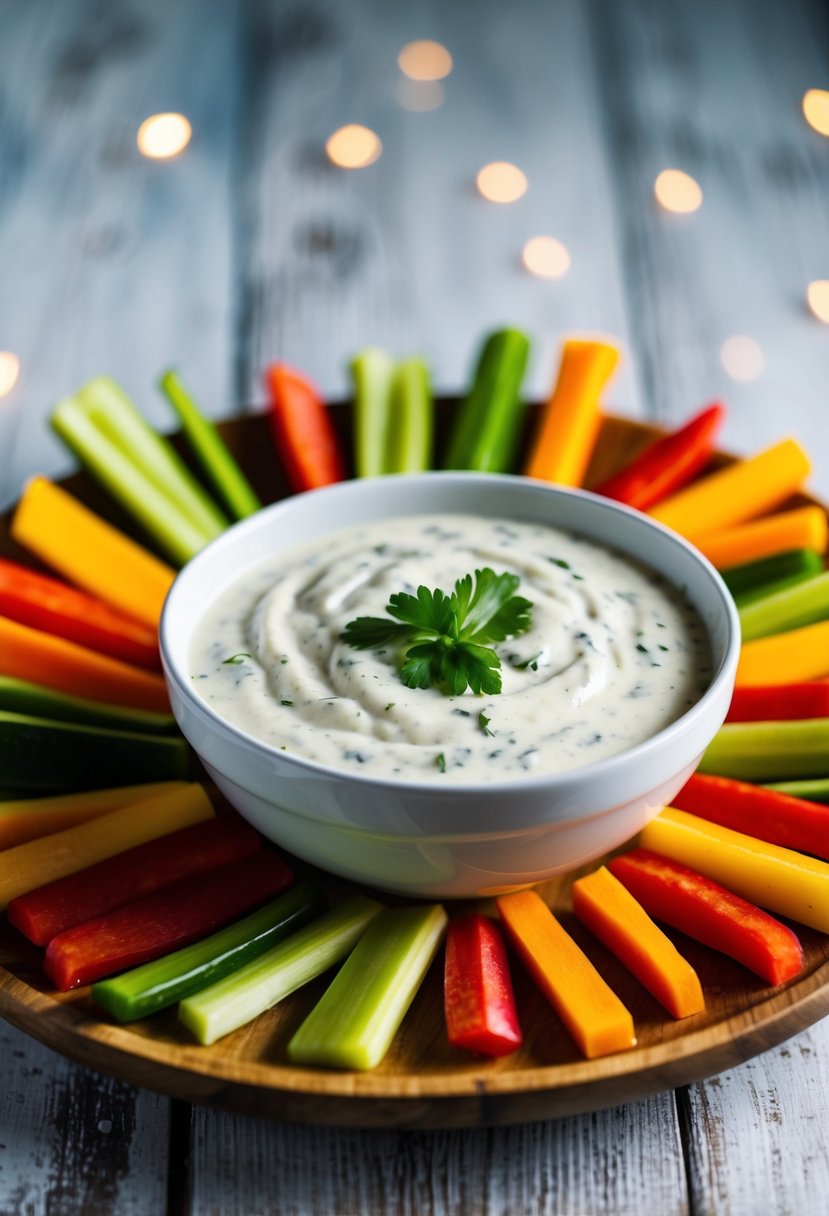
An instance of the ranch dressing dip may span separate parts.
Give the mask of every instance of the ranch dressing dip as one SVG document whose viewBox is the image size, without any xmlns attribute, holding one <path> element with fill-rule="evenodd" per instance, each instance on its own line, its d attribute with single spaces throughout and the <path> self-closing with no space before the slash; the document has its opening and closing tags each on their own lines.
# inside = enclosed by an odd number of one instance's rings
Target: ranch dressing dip
<svg viewBox="0 0 829 1216">
<path fill-rule="evenodd" d="M 543 525 L 462 515 L 404 517 L 341 531 L 272 559 L 220 594 L 195 630 L 190 662 L 194 686 L 209 705 L 230 723 L 277 749 L 336 768 L 366 775 L 443 783 L 485 782 L 547 774 L 586 765 L 624 751 L 666 727 L 698 700 L 711 678 L 709 647 L 703 623 L 677 591 L 649 569 L 590 540 Z M 501 694 L 447 696 L 437 689 L 409 689 L 400 681 L 398 647 L 357 651 L 340 639 L 346 623 L 359 616 L 386 616 L 385 607 L 394 592 L 415 593 L 419 585 L 451 592 L 457 579 L 484 567 L 520 576 L 517 594 L 533 602 L 531 630 L 493 646 L 501 660 Z"/>
</svg>

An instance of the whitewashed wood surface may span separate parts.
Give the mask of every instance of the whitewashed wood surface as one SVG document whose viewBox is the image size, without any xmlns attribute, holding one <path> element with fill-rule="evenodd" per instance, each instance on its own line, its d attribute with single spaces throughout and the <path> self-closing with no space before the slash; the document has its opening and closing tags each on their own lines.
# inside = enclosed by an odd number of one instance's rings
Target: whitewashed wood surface
<svg viewBox="0 0 829 1216">
<path fill-rule="evenodd" d="M 829 276 L 829 141 L 805 126 L 799 104 L 806 87 L 829 87 L 829 20 L 818 0 L 701 0 L 689 6 L 651 0 L 445 1 L 227 0 L 4 0 L 0 7 L 0 347 L 21 357 L 20 383 L 0 404 L 0 502 L 9 504 L 32 472 L 59 473 L 72 466 L 44 425 L 53 402 L 96 372 L 115 374 L 156 425 L 171 427 L 153 381 L 174 362 L 215 417 L 258 406 L 262 363 L 279 356 L 306 368 L 332 396 L 347 392 L 346 362 L 356 348 L 369 342 L 428 357 L 441 390 L 462 389 L 481 333 L 505 322 L 525 327 L 535 340 L 529 392 L 547 391 L 561 335 L 576 330 L 615 334 L 627 355 L 611 401 L 630 414 L 675 422 L 713 396 L 729 403 L 726 443 L 744 453 L 796 432 L 815 457 L 814 487 L 829 497 L 829 333 L 805 308 L 808 281 Z M 385 1214 L 781 1214 L 829 1211 L 829 1025 L 825 1024 L 719 1078 L 601 1114 L 501 1130 L 414 1134 L 292 1127 L 187 1107 L 86 1072 L 0 1025 L 0 1214 Z M 398 48 L 419 36 L 443 40 L 456 59 L 441 108 L 420 114 L 399 105 Z M 185 111 L 195 126 L 191 147 L 167 165 L 145 161 L 135 152 L 135 128 L 149 112 Z M 347 174 L 325 163 L 326 135 L 348 121 L 365 122 L 383 138 L 384 156 L 368 169 Z M 665 167 L 681 167 L 699 179 L 706 199 L 697 215 L 671 217 L 653 203 L 653 179 Z M 488 205 L 473 190 L 478 167 L 504 158 L 524 168 L 531 189 L 511 207 Z M 522 244 L 537 233 L 557 236 L 572 252 L 571 273 L 556 283 L 531 278 L 520 265 Z M 720 345 L 734 333 L 752 336 L 764 351 L 766 372 L 751 384 L 731 381 L 720 362 Z"/>
</svg>

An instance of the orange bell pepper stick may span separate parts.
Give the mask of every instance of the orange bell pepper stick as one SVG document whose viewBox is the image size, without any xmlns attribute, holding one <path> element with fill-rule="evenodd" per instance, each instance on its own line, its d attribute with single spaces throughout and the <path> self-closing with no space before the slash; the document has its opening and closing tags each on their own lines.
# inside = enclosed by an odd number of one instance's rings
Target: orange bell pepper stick
<svg viewBox="0 0 829 1216">
<path fill-rule="evenodd" d="M 793 550 L 803 549 L 823 553 L 829 541 L 829 525 L 824 508 L 817 506 L 807 506 L 782 512 L 745 524 L 715 532 L 696 541 L 697 548 L 719 569 L 726 569 Z"/>
<path fill-rule="evenodd" d="M 42 797 L 0 802 L 0 851 L 81 824 L 110 812 L 154 796 L 183 788 L 186 783 L 182 781 L 167 781 Z"/>
<path fill-rule="evenodd" d="M 738 688 L 810 681 L 829 674 L 829 620 L 774 635 L 746 642 L 742 646 L 736 674 L 736 684 Z"/>
</svg>

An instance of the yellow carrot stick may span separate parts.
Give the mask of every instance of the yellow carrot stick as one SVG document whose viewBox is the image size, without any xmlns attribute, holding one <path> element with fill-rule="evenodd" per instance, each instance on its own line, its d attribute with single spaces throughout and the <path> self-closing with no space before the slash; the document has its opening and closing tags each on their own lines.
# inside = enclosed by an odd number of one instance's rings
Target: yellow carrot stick
<svg viewBox="0 0 829 1216">
<path fill-rule="evenodd" d="M 767 843 L 745 834 L 705 821 L 692 814 L 668 807 L 646 826 L 640 837 L 641 846 L 679 862 L 703 874 L 751 902 L 825 933 L 829 933 L 829 864 L 786 848 Z"/>
<path fill-rule="evenodd" d="M 705 1002 L 699 978 L 692 967 L 629 891 L 605 866 L 576 881 L 572 888 L 573 908 L 576 915 L 671 1013 L 673 1017 L 680 1019 L 705 1010 Z"/>
<path fill-rule="evenodd" d="M 806 506 L 786 511 L 744 524 L 714 532 L 695 541 L 696 547 L 720 570 L 789 551 L 806 549 L 821 553 L 825 552 L 829 538 L 829 524 L 825 510 L 818 506 Z"/>
<path fill-rule="evenodd" d="M 151 626 L 157 626 L 164 600 L 175 575 L 174 570 L 84 506 L 75 498 L 43 477 L 37 476 L 28 483 L 16 509 L 11 528 L 12 538 L 71 581 Z"/>
<path fill-rule="evenodd" d="M 742 646 L 736 674 L 736 687 L 788 684 L 816 679 L 829 674 L 829 620 L 781 633 L 749 641 Z"/>
<path fill-rule="evenodd" d="M 184 788 L 187 783 L 179 781 L 163 781 L 60 795 L 0 802 L 0 851 L 84 823 L 125 806 L 165 793 Z"/>
<path fill-rule="evenodd" d="M 560 925 L 536 891 L 521 891 L 496 899 L 497 906 L 510 938 L 534 979 L 554 1008 L 584 1055 L 592 1058 L 632 1047 L 636 1040 L 631 1014 L 608 986 L 581 950 Z"/>
<path fill-rule="evenodd" d="M 615 347 L 601 342 L 571 339 L 564 342 L 557 381 L 552 395 L 543 410 L 524 471 L 525 475 L 565 485 L 580 486 L 583 482 L 598 435 L 601 419 L 599 408 L 600 396 L 618 361 L 619 353 Z"/>
<path fill-rule="evenodd" d="M 704 478 L 660 503 L 648 512 L 651 517 L 693 541 L 757 517 L 775 508 L 799 488 L 810 472 L 810 460 L 795 439 L 788 438 L 750 458 L 736 462 Z"/>
<path fill-rule="evenodd" d="M 17 846 L 0 853 L 0 910 L 4 910 L 12 898 L 69 874 L 77 872 L 135 846 L 212 817 L 213 808 L 202 786 L 193 783 L 108 813 L 88 822 Z"/>
</svg>

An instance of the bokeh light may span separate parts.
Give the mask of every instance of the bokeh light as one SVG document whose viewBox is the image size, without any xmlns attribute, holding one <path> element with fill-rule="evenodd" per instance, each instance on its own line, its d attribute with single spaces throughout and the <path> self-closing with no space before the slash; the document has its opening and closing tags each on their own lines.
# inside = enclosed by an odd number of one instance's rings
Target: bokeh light
<svg viewBox="0 0 829 1216">
<path fill-rule="evenodd" d="M 0 398 L 8 395 L 14 387 L 19 377 L 20 363 L 18 356 L 12 352 L 0 351 Z"/>
<path fill-rule="evenodd" d="M 536 236 L 528 241 L 524 247 L 522 255 L 523 264 L 530 273 L 538 277 L 548 279 L 557 279 L 563 277 L 571 267 L 571 257 L 565 245 L 555 238 L 548 236 Z"/>
<path fill-rule="evenodd" d="M 493 162 L 483 167 L 479 172 L 476 179 L 478 189 L 482 196 L 489 201 L 503 204 L 514 202 L 525 194 L 528 184 L 525 174 L 516 166 L 508 162 Z"/>
<path fill-rule="evenodd" d="M 398 63 L 402 72 L 412 80 L 424 82 L 437 81 L 443 79 L 450 74 L 453 66 L 453 60 L 449 51 L 440 43 L 429 40 L 418 40 L 407 44 L 401 50 L 398 56 Z"/>
<path fill-rule="evenodd" d="M 825 136 L 829 136 L 829 91 L 822 89 L 811 88 L 805 93 L 802 102 L 803 114 L 808 124 L 815 130 Z"/>
<path fill-rule="evenodd" d="M 829 324 L 829 280 L 815 280 L 809 284 L 807 291 L 807 300 L 810 308 L 815 317 L 824 323 Z"/>
<path fill-rule="evenodd" d="M 189 144 L 192 133 L 191 124 L 183 114 L 168 112 L 153 115 L 144 120 L 138 130 L 136 140 L 139 151 L 147 158 L 156 159 L 168 159 L 178 156 Z"/>
<path fill-rule="evenodd" d="M 376 133 L 370 129 L 359 124 L 347 124 L 331 134 L 326 143 L 326 151 L 329 158 L 338 167 L 350 169 L 363 168 L 377 161 L 382 153 L 382 144 Z"/>
<path fill-rule="evenodd" d="M 666 210 L 677 213 L 690 213 L 699 209 L 703 200 L 702 190 L 696 180 L 688 174 L 678 169 L 666 169 L 658 174 L 654 184 L 654 192 L 657 202 Z"/>
<path fill-rule="evenodd" d="M 733 335 L 723 343 L 720 353 L 722 365 L 729 376 L 736 381 L 751 381 L 757 379 L 765 370 L 765 359 L 762 349 L 754 339 L 745 335 Z"/>
</svg>

